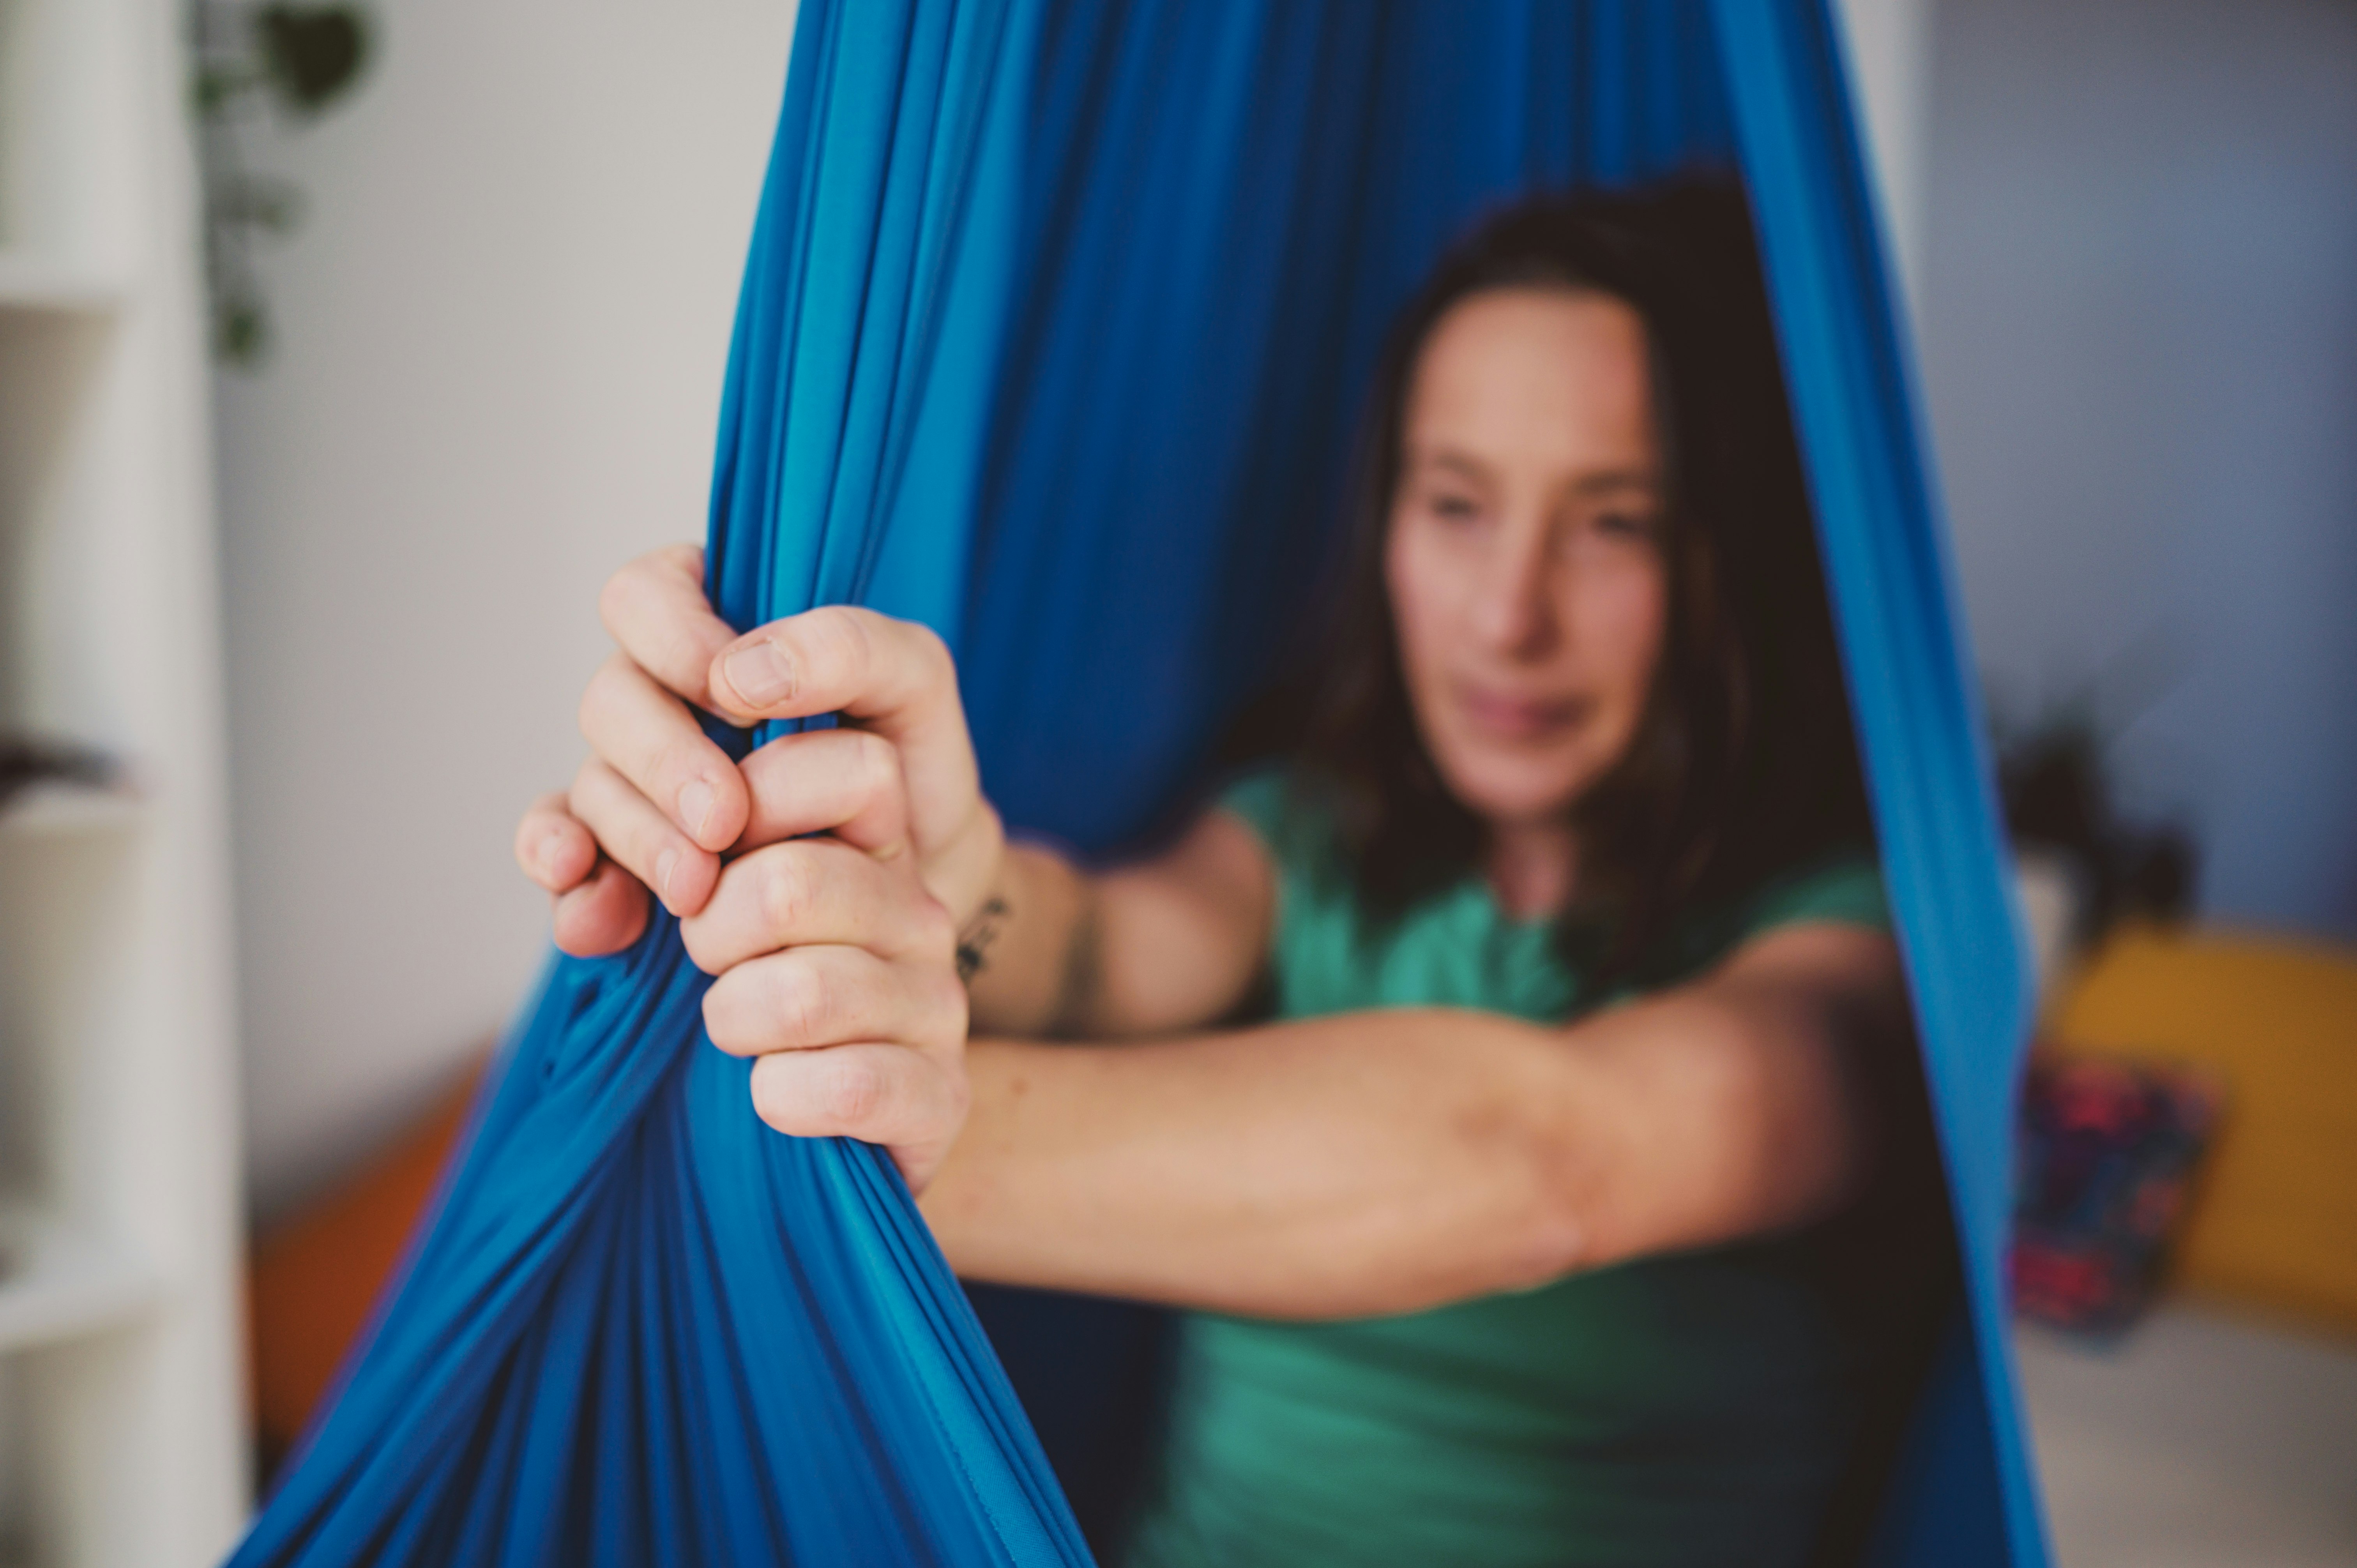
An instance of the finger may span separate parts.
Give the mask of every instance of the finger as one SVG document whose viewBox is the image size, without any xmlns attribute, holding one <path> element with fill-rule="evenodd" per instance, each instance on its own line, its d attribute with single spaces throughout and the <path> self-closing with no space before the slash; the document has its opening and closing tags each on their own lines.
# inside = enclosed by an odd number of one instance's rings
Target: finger
<svg viewBox="0 0 2357 1568">
<path fill-rule="evenodd" d="M 589 877 L 578 886 L 556 898 L 552 922 L 554 940 L 560 950 L 575 957 L 604 957 L 630 946 L 645 930 L 650 905 L 644 886 L 611 861 L 601 859 Z"/>
<path fill-rule="evenodd" d="M 598 848 L 590 830 L 571 815 L 565 792 L 554 792 L 537 798 L 520 822 L 513 845 L 519 865 L 528 876 L 553 894 L 563 894 L 579 884 L 595 866 Z"/>
<path fill-rule="evenodd" d="M 761 1119 L 776 1131 L 798 1137 L 845 1136 L 889 1146 L 904 1165 L 934 1165 L 954 1136 L 964 1112 L 954 1077 L 942 1063 L 899 1046 L 868 1043 L 840 1046 L 821 1050 L 776 1052 L 756 1058 L 750 1073 L 751 1100 Z"/>
<path fill-rule="evenodd" d="M 600 590 L 599 618 L 630 659 L 680 698 L 708 709 L 712 706 L 705 682 L 717 652 L 737 639 L 737 632 L 714 613 L 704 593 L 704 551 L 691 544 L 674 544 L 637 558 L 618 571 Z"/>
<path fill-rule="evenodd" d="M 617 654 L 601 666 L 584 693 L 579 713 L 580 726 L 593 751 L 705 849 L 717 853 L 734 842 L 745 822 L 748 802 L 743 779 L 727 755 L 705 736 L 689 710 L 626 657 Z"/>
<path fill-rule="evenodd" d="M 890 963 L 860 948 L 834 945 L 801 947 L 748 961 L 721 974 L 705 994 L 703 1005 L 706 1031 L 715 1045 L 732 1055 L 747 1056 L 869 1041 L 893 1041 L 919 1048 L 951 1047 L 964 1036 L 966 1014 L 963 989 L 948 968 Z"/>
<path fill-rule="evenodd" d="M 870 732 L 837 728 L 784 736 L 754 751 L 740 768 L 750 797 L 749 817 L 737 846 L 753 848 L 814 832 L 827 832 L 885 861 L 894 858 L 908 848 L 907 799 L 899 755 L 890 742 Z"/>
<path fill-rule="evenodd" d="M 721 864 L 718 856 L 698 846 L 630 783 L 602 761 L 592 757 L 578 771 L 570 795 L 575 818 L 591 832 L 603 853 L 655 894 L 673 913 L 682 916 L 702 908 L 716 886 Z"/>
<path fill-rule="evenodd" d="M 718 974 L 747 960 L 791 946 L 840 943 L 863 947 L 886 958 L 923 957 L 948 967 L 955 939 L 946 910 L 924 890 L 905 865 L 887 865 L 853 847 L 826 838 L 809 838 L 771 845 L 739 857 L 724 866 L 717 887 L 704 909 L 682 921 L 682 934 L 692 960 L 708 973 Z"/>
<path fill-rule="evenodd" d="M 900 748 L 909 789 L 911 816 L 920 836 L 955 826 L 952 817 L 969 808 L 978 793 L 978 780 L 950 653 L 941 639 L 927 628 L 855 607 L 829 606 L 773 623 L 736 640 L 715 660 L 708 684 L 716 710 L 737 723 L 842 713 L 854 726 L 879 734 Z"/>
</svg>

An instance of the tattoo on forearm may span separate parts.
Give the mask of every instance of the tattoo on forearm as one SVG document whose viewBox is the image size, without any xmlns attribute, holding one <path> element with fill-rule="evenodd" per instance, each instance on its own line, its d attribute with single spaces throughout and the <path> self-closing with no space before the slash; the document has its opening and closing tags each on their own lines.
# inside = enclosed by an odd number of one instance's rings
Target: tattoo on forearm
<svg viewBox="0 0 2357 1568">
<path fill-rule="evenodd" d="M 986 967 L 988 949 L 997 937 L 1001 922 L 1011 913 L 1010 906 L 1002 898 L 994 896 L 984 903 L 959 934 L 954 955 L 955 968 L 961 982 L 969 983 Z"/>
</svg>

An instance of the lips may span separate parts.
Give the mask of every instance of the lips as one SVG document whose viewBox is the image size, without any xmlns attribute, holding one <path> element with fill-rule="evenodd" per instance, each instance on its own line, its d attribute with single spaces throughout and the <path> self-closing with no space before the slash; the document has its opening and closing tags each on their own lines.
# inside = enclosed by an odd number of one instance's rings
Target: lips
<svg viewBox="0 0 2357 1568">
<path fill-rule="evenodd" d="M 1593 710 L 1593 701 L 1584 696 L 1529 696 L 1462 683 L 1456 692 L 1458 707 L 1475 729 L 1502 740 L 1526 742 L 1549 739 L 1582 725 Z"/>
</svg>

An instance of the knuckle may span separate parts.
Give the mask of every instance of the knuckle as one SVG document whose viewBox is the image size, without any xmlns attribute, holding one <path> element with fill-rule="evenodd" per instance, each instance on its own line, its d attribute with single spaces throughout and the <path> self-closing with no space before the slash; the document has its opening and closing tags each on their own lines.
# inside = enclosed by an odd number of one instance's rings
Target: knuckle
<svg viewBox="0 0 2357 1568">
<path fill-rule="evenodd" d="M 576 714 L 581 733 L 595 745 L 597 737 L 627 712 L 626 690 L 631 665 L 627 657 L 618 652 L 603 660 L 586 684 Z"/>
<path fill-rule="evenodd" d="M 708 698 L 705 672 L 712 653 L 699 635 L 696 627 L 683 618 L 672 617 L 649 630 L 648 640 L 651 663 L 648 671 L 667 692 L 690 701 L 702 702 Z"/>
<path fill-rule="evenodd" d="M 808 963 L 781 967 L 772 981 L 772 1006 L 787 1039 L 803 1042 L 814 1042 L 824 1038 L 843 1008 L 838 984 L 822 965 Z"/>
<path fill-rule="evenodd" d="M 701 1014 L 705 1033 L 714 1045 L 724 1049 L 735 1049 L 745 1044 L 737 1026 L 739 1014 L 726 975 L 723 975 L 705 992 L 701 1005 Z"/>
<path fill-rule="evenodd" d="M 860 737 L 855 743 L 853 765 L 861 793 L 868 799 L 882 798 L 897 790 L 901 781 L 899 755 L 897 747 L 872 731 L 856 730 L 846 732 Z"/>
<path fill-rule="evenodd" d="M 824 1065 L 818 1085 L 818 1100 L 829 1120 L 839 1125 L 854 1129 L 866 1125 L 886 1109 L 891 1093 L 888 1076 L 871 1056 L 845 1054 Z"/>
<path fill-rule="evenodd" d="M 797 1122 L 798 1109 L 788 1079 L 789 1062 L 778 1056 L 758 1057 L 751 1069 L 749 1090 L 758 1116 L 775 1131 L 791 1135 L 803 1131 Z"/>
<path fill-rule="evenodd" d="M 649 759 L 650 782 L 677 780 L 683 784 L 701 772 L 704 745 L 700 736 L 693 738 L 683 734 L 661 742 Z"/>
<path fill-rule="evenodd" d="M 791 933 L 803 922 L 813 907 L 814 893 L 810 867 L 794 844 L 778 846 L 777 852 L 763 856 L 757 892 L 759 914 L 766 932 L 780 936 Z"/>
<path fill-rule="evenodd" d="M 849 607 L 827 606 L 805 613 L 796 627 L 804 655 L 823 684 L 832 685 L 855 682 L 866 668 L 870 642 L 864 619 Z"/>
<path fill-rule="evenodd" d="M 515 843 L 520 854 L 527 844 L 536 843 L 561 822 L 562 818 L 557 803 L 565 798 L 559 795 L 543 795 L 531 802 L 518 820 L 515 835 Z"/>
<path fill-rule="evenodd" d="M 934 628 L 920 622 L 908 622 L 913 641 L 929 671 L 936 679 L 949 681 L 954 680 L 954 659 L 947 642 Z"/>
</svg>

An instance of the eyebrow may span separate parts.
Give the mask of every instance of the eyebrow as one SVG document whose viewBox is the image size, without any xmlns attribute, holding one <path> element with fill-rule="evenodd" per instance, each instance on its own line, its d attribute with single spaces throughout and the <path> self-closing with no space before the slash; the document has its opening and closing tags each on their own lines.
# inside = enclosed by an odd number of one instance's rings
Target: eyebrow
<svg viewBox="0 0 2357 1568">
<path fill-rule="evenodd" d="M 1456 452 L 1445 450 L 1430 454 L 1410 454 L 1409 468 L 1425 467 L 1453 470 L 1469 478 L 1486 482 L 1491 476 L 1488 466 L 1472 457 Z"/>
<path fill-rule="evenodd" d="M 1648 468 L 1614 468 L 1585 475 L 1569 489 L 1572 495 L 1587 498 L 1629 490 L 1658 492 L 1665 487 L 1663 476 Z M 1469 456 L 1450 449 L 1426 454 L 1411 453 L 1407 467 L 1411 471 L 1419 467 L 1450 470 L 1476 481 L 1488 482 L 1493 478 L 1489 466 Z"/>
<path fill-rule="evenodd" d="M 1650 470 L 1638 468 L 1606 470 L 1587 476 L 1572 488 L 1574 493 L 1584 497 L 1629 489 L 1657 491 L 1663 488 L 1663 476 Z"/>
</svg>

